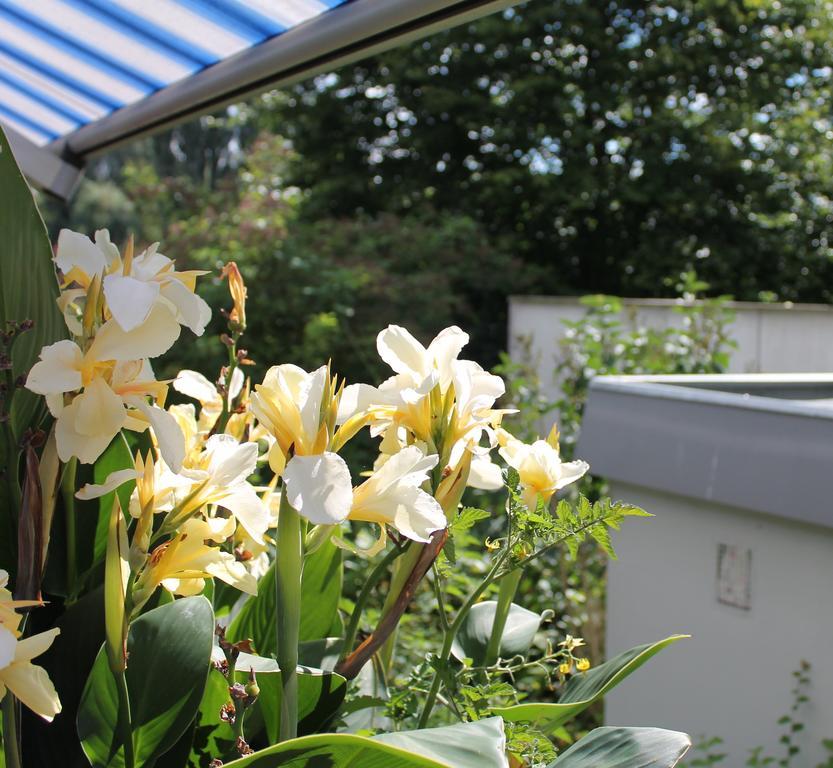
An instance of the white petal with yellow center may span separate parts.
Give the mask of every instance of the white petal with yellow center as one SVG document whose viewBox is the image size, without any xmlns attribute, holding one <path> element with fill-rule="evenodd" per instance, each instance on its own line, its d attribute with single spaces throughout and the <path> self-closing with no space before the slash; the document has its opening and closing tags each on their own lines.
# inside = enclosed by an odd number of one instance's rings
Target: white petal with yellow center
<svg viewBox="0 0 833 768">
<path fill-rule="evenodd" d="M 343 459 L 336 454 L 328 452 L 320 455 L 293 457 L 284 470 L 283 477 L 288 501 L 297 512 L 310 521 L 316 524 L 336 524 L 344 520 L 349 514 L 353 501 L 352 484 L 349 469 Z"/>
</svg>

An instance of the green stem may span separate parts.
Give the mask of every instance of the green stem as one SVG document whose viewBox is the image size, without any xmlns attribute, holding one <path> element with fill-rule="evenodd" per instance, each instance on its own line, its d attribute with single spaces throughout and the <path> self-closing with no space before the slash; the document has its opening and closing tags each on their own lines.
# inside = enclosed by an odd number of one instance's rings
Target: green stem
<svg viewBox="0 0 833 768">
<path fill-rule="evenodd" d="M 229 393 L 234 370 L 238 367 L 237 350 L 237 342 L 240 334 L 234 334 L 232 337 L 232 343 L 228 348 L 228 361 L 226 375 L 224 380 L 225 388 L 225 395 L 223 398 L 222 410 L 215 426 L 214 433 L 223 434 L 231 414 L 230 410 Z"/>
<path fill-rule="evenodd" d="M 491 632 L 485 653 L 484 666 L 490 666 L 496 663 L 500 652 L 500 645 L 513 600 L 523 573 L 522 568 L 509 572 L 501 581 L 497 603 Z"/>
<path fill-rule="evenodd" d="M 288 502 L 284 491 L 281 500 L 277 530 L 276 585 L 277 610 L 276 619 L 277 643 L 277 658 L 281 679 L 281 693 L 279 741 L 295 738 L 297 734 L 298 708 L 298 680 L 297 673 L 303 561 L 301 521 L 299 515 Z"/>
<path fill-rule="evenodd" d="M 74 601 L 76 593 L 77 571 L 77 552 L 75 506 L 76 477 L 78 460 L 73 455 L 65 466 L 61 487 L 64 505 L 66 534 L 66 575 L 67 583 L 66 588 L 70 601 Z"/>
<path fill-rule="evenodd" d="M 244 730 L 243 731 L 244 720 L 247 709 L 239 700 L 235 704 L 235 718 L 233 728 L 235 747 L 235 749 L 239 740 L 245 741 Z"/>
<path fill-rule="evenodd" d="M 454 621 L 444 635 L 443 643 L 439 655 L 441 666 L 448 662 L 455 637 L 472 607 L 491 584 L 506 575 L 506 572 L 499 573 L 501 567 L 508 554 L 508 549 L 504 551 L 495 561 L 485 578 L 470 594 L 458 612 Z M 427 724 L 441 686 L 441 675 L 438 669 L 434 675 L 418 724 L 418 728 L 424 728 Z"/>
<path fill-rule="evenodd" d="M 117 689 L 119 702 L 117 727 L 119 731 L 124 751 L 124 764 L 125 768 L 134 768 L 135 762 L 133 739 L 129 698 L 125 673 L 122 671 L 113 673 Z"/>
<path fill-rule="evenodd" d="M 18 736 L 16 710 L 17 704 L 15 697 L 7 689 L 2 705 L 2 709 L 3 721 L 2 726 L 5 764 L 6 768 L 22 768 L 22 763 L 20 753 Z"/>
<path fill-rule="evenodd" d="M 341 656 L 344 659 L 351 651 L 353 647 L 364 608 L 373 590 L 386 572 L 389 565 L 395 561 L 405 550 L 394 545 L 375 566 L 365 581 L 355 603 L 353 611 L 346 629 Z"/>
</svg>

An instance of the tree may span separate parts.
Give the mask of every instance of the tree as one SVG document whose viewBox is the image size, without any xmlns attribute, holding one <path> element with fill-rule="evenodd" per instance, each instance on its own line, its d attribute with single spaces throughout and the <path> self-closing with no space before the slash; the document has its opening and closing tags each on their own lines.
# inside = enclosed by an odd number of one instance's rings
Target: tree
<svg viewBox="0 0 833 768">
<path fill-rule="evenodd" d="M 484 225 L 494 243 L 522 257 L 541 292 L 599 291 L 653 296 L 673 291 L 668 279 L 693 266 L 716 290 L 755 300 L 763 290 L 787 299 L 829 299 L 831 281 L 831 124 L 829 112 L 833 31 L 833 4 L 825 0 L 628 0 L 555 2 L 536 0 L 300 85 L 285 99 L 272 99 L 263 111 L 263 124 L 280 127 L 298 152 L 288 180 L 309 191 L 302 210 L 308 218 L 410 211 L 427 203 L 444 212 L 465 214 Z"/>
</svg>

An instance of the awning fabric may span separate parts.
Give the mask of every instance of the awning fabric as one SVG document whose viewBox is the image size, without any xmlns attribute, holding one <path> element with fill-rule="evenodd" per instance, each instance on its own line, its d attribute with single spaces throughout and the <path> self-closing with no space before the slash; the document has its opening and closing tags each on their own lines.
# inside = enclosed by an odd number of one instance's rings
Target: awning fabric
<svg viewBox="0 0 833 768">
<path fill-rule="evenodd" d="M 292 82 L 510 4 L 506 0 L 173 0 L 0 0 L 0 119 L 23 168 L 33 182 L 62 197 L 69 194 L 87 157 L 123 142 L 258 91 Z"/>
</svg>

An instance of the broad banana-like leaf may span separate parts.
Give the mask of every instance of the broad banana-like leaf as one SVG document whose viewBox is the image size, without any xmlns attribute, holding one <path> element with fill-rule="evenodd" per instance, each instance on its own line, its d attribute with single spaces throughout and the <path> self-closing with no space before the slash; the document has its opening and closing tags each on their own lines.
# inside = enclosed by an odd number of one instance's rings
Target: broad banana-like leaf
<svg viewBox="0 0 833 768">
<path fill-rule="evenodd" d="M 587 672 L 575 675 L 566 685 L 561 697 L 557 703 L 524 703 L 512 706 L 494 708 L 492 712 L 511 722 L 530 722 L 550 733 L 601 698 L 609 691 L 660 651 L 675 642 L 689 636 L 685 635 L 674 635 L 656 643 L 641 645 L 624 652 Z"/>
<path fill-rule="evenodd" d="M 571 747 L 550 764 L 547 768 L 671 768 L 677 764 L 691 746 L 690 738 L 684 733 L 654 728 L 602 727 L 594 730 Z"/>
</svg>

